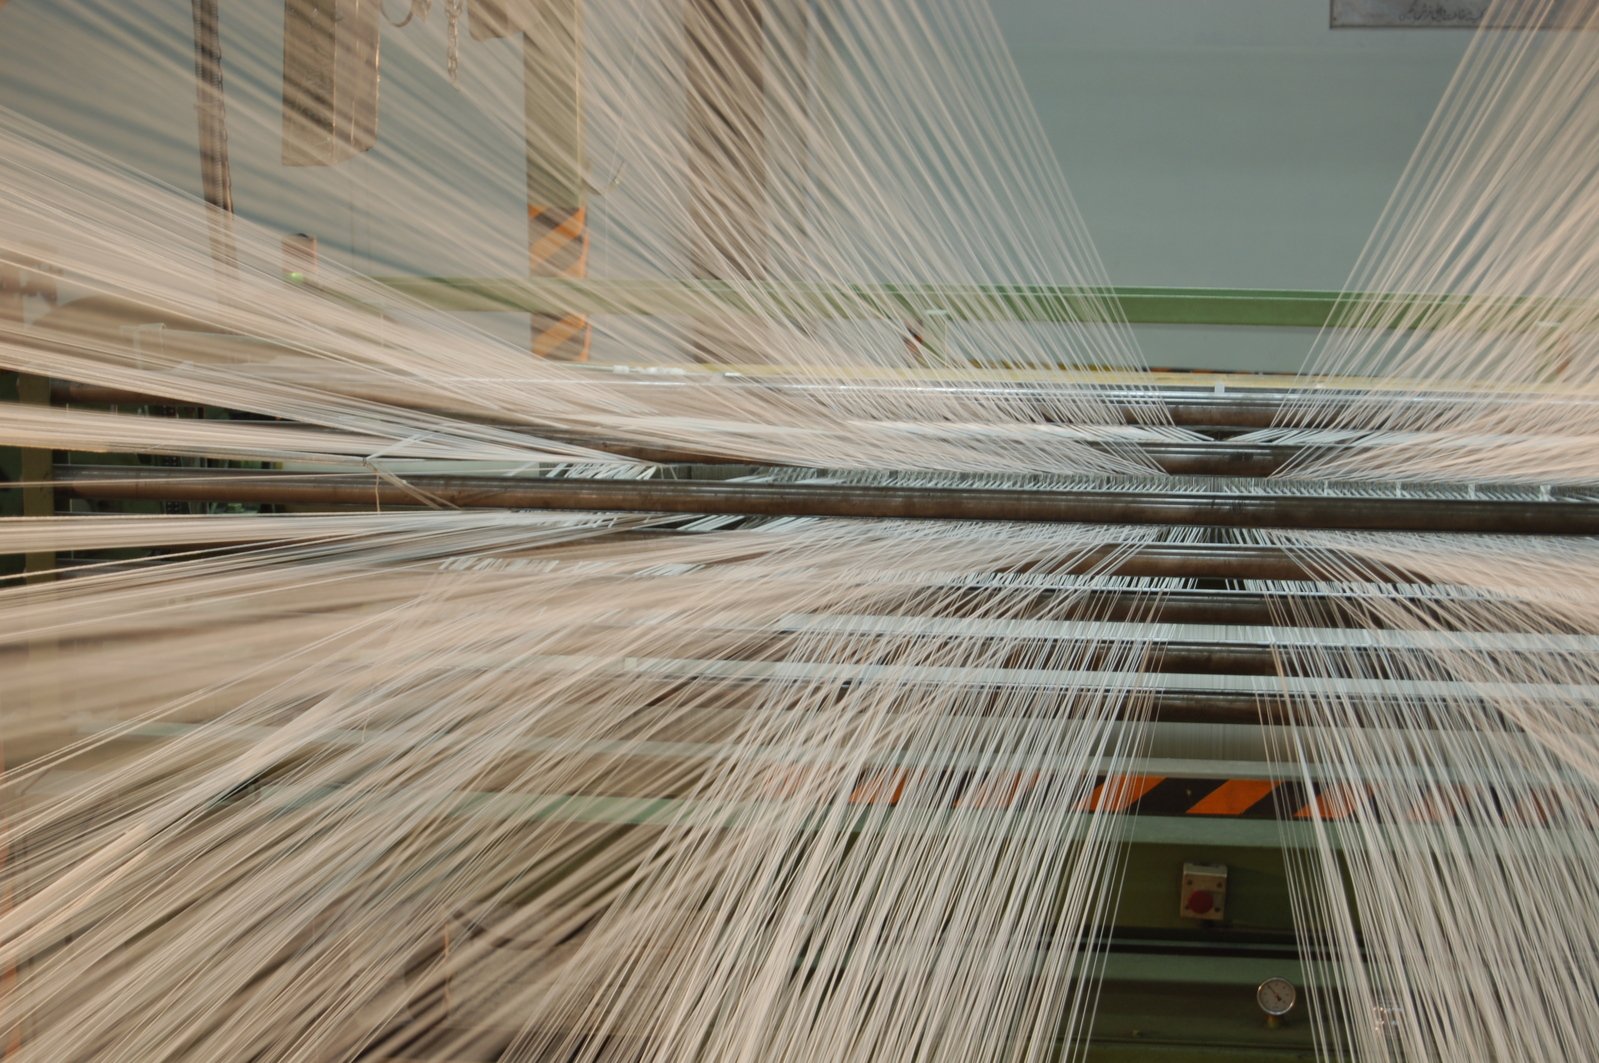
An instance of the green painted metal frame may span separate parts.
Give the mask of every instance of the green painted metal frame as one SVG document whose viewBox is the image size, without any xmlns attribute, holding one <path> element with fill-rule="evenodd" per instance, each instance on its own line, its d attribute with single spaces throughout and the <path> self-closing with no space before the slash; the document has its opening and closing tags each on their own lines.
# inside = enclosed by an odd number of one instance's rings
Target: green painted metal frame
<svg viewBox="0 0 1599 1063">
<path fill-rule="evenodd" d="M 1526 320 L 1555 323 L 1587 305 L 1569 300 L 1529 297 L 1511 299 L 1452 295 L 1346 293 L 1310 290 L 1125 287 L 1086 288 L 1049 285 L 845 285 L 707 281 L 535 279 L 389 276 L 372 279 L 422 303 L 445 310 L 638 315 L 691 315 L 714 299 L 733 311 L 844 319 L 920 319 L 931 314 L 962 321 L 1098 322 L 1121 320 L 1133 324 L 1319 328 L 1380 325 L 1388 328 L 1429 329 L 1456 318 L 1462 313 L 1496 307 L 1521 309 Z"/>
</svg>

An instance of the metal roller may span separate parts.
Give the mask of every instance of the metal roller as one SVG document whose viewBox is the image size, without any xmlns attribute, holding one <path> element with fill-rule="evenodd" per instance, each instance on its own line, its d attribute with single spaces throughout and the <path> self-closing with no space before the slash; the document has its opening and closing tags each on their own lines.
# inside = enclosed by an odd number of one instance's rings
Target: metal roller
<svg viewBox="0 0 1599 1063">
<path fill-rule="evenodd" d="M 303 505 L 416 506 L 425 498 L 458 508 L 503 508 L 578 511 L 1108 524 L 1556 535 L 1599 535 L 1599 503 L 1582 496 L 1555 496 L 1546 502 L 1442 498 L 1394 498 L 1143 491 L 907 487 L 674 481 L 635 481 L 434 476 L 410 477 L 405 486 L 351 475 L 311 476 L 250 471 L 158 470 L 122 467 L 66 466 L 57 470 L 58 489 L 72 497 Z"/>
</svg>

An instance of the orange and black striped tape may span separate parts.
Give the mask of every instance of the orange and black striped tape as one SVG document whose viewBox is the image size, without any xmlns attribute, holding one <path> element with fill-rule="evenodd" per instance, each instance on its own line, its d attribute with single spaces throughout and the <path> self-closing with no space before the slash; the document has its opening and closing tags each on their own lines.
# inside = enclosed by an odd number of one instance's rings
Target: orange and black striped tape
<svg viewBox="0 0 1599 1063">
<path fill-rule="evenodd" d="M 1288 785 L 1262 779 L 1201 779 L 1143 775 L 1102 776 L 1078 808 L 1088 811 L 1158 815 L 1189 815 L 1275 818 Z M 959 775 L 936 772 L 921 773 L 901 768 L 889 768 L 862 774 L 850 792 L 849 803 L 865 805 L 895 805 L 901 803 L 913 787 L 934 786 L 950 794 L 951 807 L 1003 808 L 1021 805 L 1048 782 L 1042 772 L 975 773 Z"/>
<path fill-rule="evenodd" d="M 1565 796 L 1552 792 L 1520 797 L 1514 803 L 1500 802 L 1488 787 L 1463 785 L 1418 791 L 1399 800 L 1374 801 L 1375 785 L 1330 784 L 1308 788 L 1303 782 L 1250 778 L 1224 779 L 1150 775 L 1109 775 L 1098 777 L 1089 794 L 1077 805 L 1079 811 L 1167 816 L 1344 820 L 1359 816 L 1369 819 L 1390 815 L 1396 804 L 1404 808 L 1399 817 L 1408 822 L 1450 822 L 1468 808 L 1492 808 L 1497 817 L 1531 826 L 1546 825 L 1558 817 L 1570 819 L 1573 805 Z M 999 809 L 1025 806 L 1033 796 L 1051 788 L 1052 780 L 1043 772 L 962 773 L 889 767 L 862 772 L 848 789 L 848 804 L 866 806 L 936 803 L 950 808 Z M 768 775 L 766 795 L 791 798 L 805 792 L 808 769 L 787 766 Z M 1599 808 L 1590 816 L 1599 827 Z"/>
<path fill-rule="evenodd" d="M 562 208 L 529 204 L 528 208 L 529 226 L 529 272 L 531 276 L 583 278 L 587 275 L 588 241 L 584 207 Z M 532 315 L 531 349 L 536 356 L 568 361 L 586 361 L 590 357 L 591 328 L 586 316 L 578 314 L 555 315 L 536 313 Z"/>
</svg>

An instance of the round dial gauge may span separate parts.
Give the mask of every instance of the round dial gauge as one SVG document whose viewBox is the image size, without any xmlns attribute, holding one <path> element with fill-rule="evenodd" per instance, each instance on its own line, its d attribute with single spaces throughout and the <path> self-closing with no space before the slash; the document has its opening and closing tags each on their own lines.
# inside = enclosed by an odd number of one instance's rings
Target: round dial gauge
<svg viewBox="0 0 1599 1063">
<path fill-rule="evenodd" d="M 1282 977 L 1273 977 L 1265 980 L 1257 987 L 1257 1004 L 1269 1016 L 1280 1017 L 1292 1010 L 1296 1002 L 1296 990 L 1292 983 Z"/>
</svg>

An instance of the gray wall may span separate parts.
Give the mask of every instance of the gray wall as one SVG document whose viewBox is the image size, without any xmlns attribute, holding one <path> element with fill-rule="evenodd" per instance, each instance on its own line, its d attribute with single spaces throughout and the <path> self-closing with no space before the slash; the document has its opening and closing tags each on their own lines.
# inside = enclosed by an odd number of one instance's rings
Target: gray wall
<svg viewBox="0 0 1599 1063">
<path fill-rule="evenodd" d="M 1340 289 L 1466 46 L 1469 30 L 1329 30 L 1328 0 L 992 0 L 997 16 L 1114 284 Z M 1296 370 L 1311 338 L 1301 330 L 1138 328 L 1140 342 L 1151 364 Z"/>
</svg>

